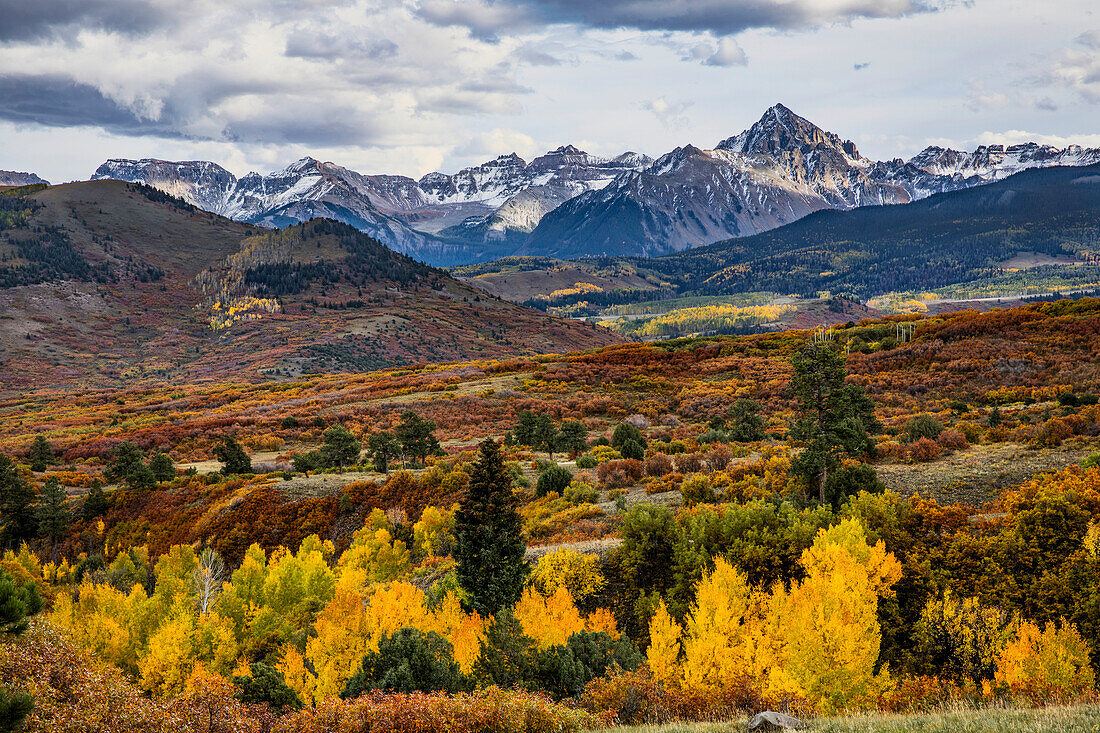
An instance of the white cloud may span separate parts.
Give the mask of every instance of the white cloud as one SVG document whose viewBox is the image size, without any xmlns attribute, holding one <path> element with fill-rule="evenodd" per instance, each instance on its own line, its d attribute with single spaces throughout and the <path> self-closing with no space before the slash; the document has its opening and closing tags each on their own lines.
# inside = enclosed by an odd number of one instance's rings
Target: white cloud
<svg viewBox="0 0 1100 733">
<path fill-rule="evenodd" d="M 1001 144 L 1006 145 L 1020 144 L 1031 142 L 1063 148 L 1073 144 L 1089 147 L 1100 147 L 1100 133 L 1084 133 L 1072 135 L 1053 135 L 1012 129 L 999 132 L 986 131 L 977 136 L 976 142 L 981 145 Z"/>
<path fill-rule="evenodd" d="M 642 101 L 641 108 L 653 114 L 666 128 L 674 129 L 683 127 L 687 121 L 685 113 L 691 103 L 672 103 L 663 97 L 658 97 L 653 99 Z"/>
</svg>

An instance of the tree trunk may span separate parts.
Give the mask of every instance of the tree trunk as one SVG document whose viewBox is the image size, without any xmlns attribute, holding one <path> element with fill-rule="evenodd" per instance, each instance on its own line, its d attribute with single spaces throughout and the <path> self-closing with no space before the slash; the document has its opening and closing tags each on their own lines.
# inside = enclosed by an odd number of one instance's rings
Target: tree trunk
<svg viewBox="0 0 1100 733">
<path fill-rule="evenodd" d="M 823 504 L 825 501 L 825 487 L 827 480 L 827 466 L 823 466 L 819 478 L 819 501 Z"/>
</svg>

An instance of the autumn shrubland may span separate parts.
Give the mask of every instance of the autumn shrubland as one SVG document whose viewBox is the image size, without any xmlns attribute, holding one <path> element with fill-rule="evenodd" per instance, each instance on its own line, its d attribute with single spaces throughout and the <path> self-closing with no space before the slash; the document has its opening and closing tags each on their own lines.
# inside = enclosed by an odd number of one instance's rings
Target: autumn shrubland
<svg viewBox="0 0 1100 733">
<path fill-rule="evenodd" d="M 849 322 L 833 329 L 625 344 L 586 352 L 244 383 L 160 383 L 120 389 L 61 389 L 5 394 L 0 405 L 0 485 L 4 507 L 0 588 L 37 589 L 43 604 L 25 632 L 5 631 L 0 653 L 0 688 L 34 697 L 29 730 L 83 730 L 116 716 L 122 729 L 297 731 L 399 729 L 532 731 L 648 725 L 732 720 L 769 707 L 811 718 L 821 730 L 914 730 L 951 720 L 976 731 L 1092 720 L 1094 698 L 1100 646 L 1100 425 L 1100 302 L 1083 298 L 999 311 Z"/>
</svg>

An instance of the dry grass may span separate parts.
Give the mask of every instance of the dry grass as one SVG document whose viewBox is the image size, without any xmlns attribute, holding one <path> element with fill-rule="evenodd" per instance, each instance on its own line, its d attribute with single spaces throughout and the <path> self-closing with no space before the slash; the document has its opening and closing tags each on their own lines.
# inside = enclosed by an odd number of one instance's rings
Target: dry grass
<svg viewBox="0 0 1100 733">
<path fill-rule="evenodd" d="M 811 722 L 807 730 L 823 733 L 925 733 L 945 731 L 964 733 L 1083 733 L 1087 731 L 1100 731 L 1100 705 L 1082 705 L 1036 709 L 999 708 L 948 710 L 926 714 L 896 715 L 873 713 L 837 718 L 819 719 Z M 731 731 L 747 729 L 747 719 L 726 723 L 680 723 L 661 726 L 643 726 L 612 729 L 606 733 L 704 733 L 727 733 Z"/>
</svg>

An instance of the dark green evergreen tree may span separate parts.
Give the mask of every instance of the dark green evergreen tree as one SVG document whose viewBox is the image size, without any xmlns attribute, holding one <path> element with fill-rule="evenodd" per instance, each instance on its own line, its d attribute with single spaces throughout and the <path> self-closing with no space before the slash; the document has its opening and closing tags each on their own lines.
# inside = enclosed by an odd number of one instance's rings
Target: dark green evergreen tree
<svg viewBox="0 0 1100 733">
<path fill-rule="evenodd" d="M 645 458 L 645 448 L 643 444 L 636 440 L 632 439 L 628 439 L 620 446 L 619 450 L 622 457 L 626 459 L 641 460 Z"/>
<path fill-rule="evenodd" d="M 564 495 L 566 489 L 573 480 L 572 473 L 566 468 L 556 465 L 552 465 L 539 474 L 536 484 L 536 495 L 540 497 L 544 496 L 549 493 L 556 493 L 560 496 Z"/>
<path fill-rule="evenodd" d="M 517 501 L 512 490 L 512 476 L 504 465 L 498 444 L 490 439 L 481 443 L 479 459 L 474 464 L 466 494 L 456 514 L 455 523 L 455 547 L 456 573 L 460 586 L 466 591 L 469 604 L 480 613 L 495 615 L 502 609 L 511 608 L 519 598 L 530 569 L 524 558 L 526 547 L 522 534 L 522 521 L 516 509 Z"/>
<path fill-rule="evenodd" d="M 239 701 L 246 703 L 268 703 L 277 714 L 287 710 L 298 710 L 304 706 L 297 693 L 287 685 L 281 673 L 266 662 L 254 662 L 249 665 L 250 676 L 235 676 L 231 679 L 238 691 L 236 696 Z"/>
<path fill-rule="evenodd" d="M 434 433 L 436 426 L 434 421 L 422 419 L 414 411 L 407 411 L 402 414 L 402 422 L 397 426 L 395 433 L 404 453 L 422 465 L 427 456 L 436 454 L 440 449 L 439 442 Z"/>
<path fill-rule="evenodd" d="M 330 427 L 323 432 L 324 441 L 321 451 L 324 464 L 328 466 L 341 468 L 347 465 L 358 464 L 362 447 L 361 443 L 345 426 L 337 424 Z"/>
<path fill-rule="evenodd" d="M 558 431 L 549 415 L 536 413 L 529 410 L 523 410 L 518 417 L 518 421 L 512 432 L 517 444 L 525 445 L 535 450 L 543 450 L 549 453 L 552 459 L 553 454 L 557 447 Z"/>
<path fill-rule="evenodd" d="M 157 452 L 149 461 L 149 468 L 158 482 L 169 481 L 176 477 L 174 463 L 168 455 L 162 452 Z"/>
<path fill-rule="evenodd" d="M 14 462 L 7 456 L 0 453 L 0 547 L 15 547 L 22 541 L 31 539 L 36 533 L 36 525 L 34 508 L 35 500 L 35 493 L 32 487 L 20 476 Z"/>
<path fill-rule="evenodd" d="M 451 643 L 433 631 L 425 632 L 412 628 L 403 628 L 390 635 L 385 635 L 379 642 L 378 649 L 365 655 L 359 669 L 348 681 L 341 695 L 343 699 L 353 698 L 371 690 L 383 690 L 397 692 L 442 692 L 453 693 L 470 689 L 470 684 L 453 658 L 453 649 Z"/>
<path fill-rule="evenodd" d="M 224 436 L 221 443 L 214 450 L 215 457 L 224 464 L 221 470 L 222 475 L 252 474 L 253 470 L 250 458 L 237 440 L 231 436 Z"/>
<path fill-rule="evenodd" d="M 647 442 L 640 429 L 635 426 L 628 423 L 620 423 L 615 429 L 611 441 L 612 448 L 620 449 L 628 440 L 633 440 L 642 446 L 644 452 Z"/>
<path fill-rule="evenodd" d="M 29 618 L 39 612 L 43 606 L 43 602 L 36 585 L 32 582 L 21 586 L 17 584 L 12 576 L 5 570 L 0 567 L 0 636 L 17 636 L 27 629 Z"/>
<path fill-rule="evenodd" d="M 44 436 L 38 435 L 34 440 L 27 456 L 30 466 L 33 471 L 40 472 L 45 471 L 48 466 L 56 463 L 56 455 L 51 445 Z"/>
<path fill-rule="evenodd" d="M 494 617 L 493 623 L 489 626 L 481 643 L 479 655 L 475 662 L 473 676 L 480 687 L 496 685 L 504 689 L 531 688 L 535 683 L 538 648 L 534 640 L 523 632 L 522 626 L 509 608 L 503 608 Z"/>
<path fill-rule="evenodd" d="M 401 447 L 395 435 L 389 431 L 382 431 L 371 436 L 367 443 L 367 452 L 376 470 L 383 473 L 388 473 L 390 461 L 399 456 Z"/>
<path fill-rule="evenodd" d="M 572 456 L 582 453 L 587 449 L 587 437 L 588 431 L 584 424 L 575 420 L 562 422 L 556 440 L 557 449 Z"/>
<path fill-rule="evenodd" d="M 766 437 L 764 419 L 760 416 L 761 406 L 753 400 L 747 399 L 741 399 L 736 402 L 730 411 L 730 421 L 727 427 L 727 431 L 730 439 L 739 442 L 752 442 L 762 440 Z"/>
<path fill-rule="evenodd" d="M 138 474 L 139 468 L 144 466 L 144 457 L 140 449 L 131 442 L 127 441 L 119 444 L 112 450 L 111 456 L 104 470 L 104 476 L 110 483 L 132 483 L 133 478 Z"/>
<path fill-rule="evenodd" d="M 50 477 L 44 484 L 35 509 L 37 525 L 39 535 L 49 540 L 52 548 L 63 537 L 69 526 L 71 518 L 71 514 L 67 505 L 65 493 L 56 477 Z"/>
<path fill-rule="evenodd" d="M 845 384 L 846 369 L 843 359 L 828 345 L 815 342 L 790 358 L 795 372 L 790 388 L 798 403 L 799 416 L 790 432 L 792 439 L 803 443 L 805 450 L 792 461 L 792 468 L 803 476 L 820 501 L 824 502 L 829 473 L 838 466 L 842 457 L 872 454 L 875 446 L 869 434 L 881 429 L 875 417 L 873 404 L 859 386 Z"/>
<path fill-rule="evenodd" d="M 91 487 L 85 498 L 82 508 L 82 513 L 85 519 L 92 519 L 98 517 L 108 509 L 109 505 L 102 483 L 99 479 L 94 479 Z"/>
</svg>

